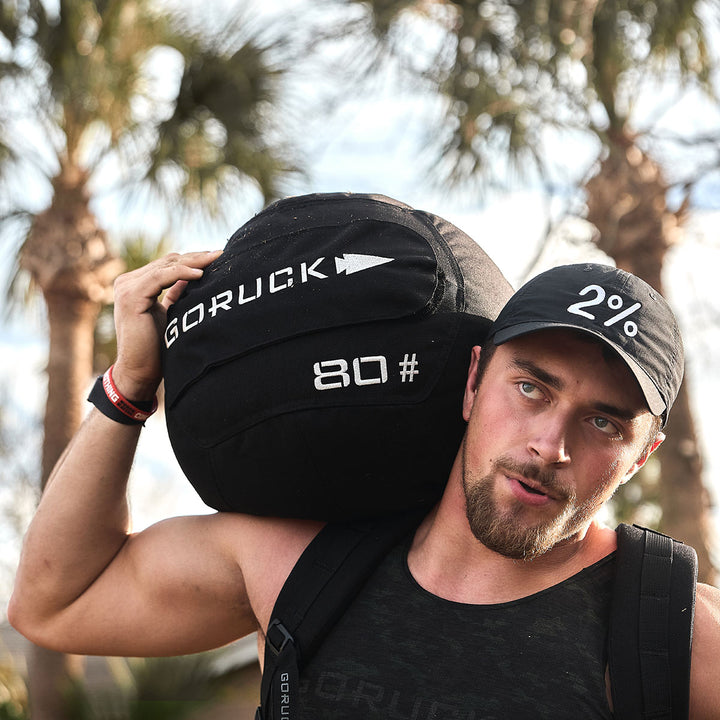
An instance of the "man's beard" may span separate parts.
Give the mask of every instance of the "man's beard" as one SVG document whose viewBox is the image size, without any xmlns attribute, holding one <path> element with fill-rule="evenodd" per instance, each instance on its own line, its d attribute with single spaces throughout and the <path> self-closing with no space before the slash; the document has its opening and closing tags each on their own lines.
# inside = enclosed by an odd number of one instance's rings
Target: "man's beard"
<svg viewBox="0 0 720 720">
<path fill-rule="evenodd" d="M 472 532 L 478 540 L 491 550 L 513 559 L 531 560 L 545 553 L 561 541 L 571 537 L 581 530 L 608 497 L 609 479 L 610 473 L 598 483 L 595 493 L 579 505 L 575 490 L 560 483 L 555 472 L 533 463 L 519 464 L 506 455 L 494 460 L 490 474 L 471 483 L 463 454 L 463 484 L 466 500 L 466 513 Z M 510 497 L 508 510 L 501 511 L 494 496 L 494 481 L 505 473 L 522 476 L 540 483 L 544 491 L 552 495 L 552 503 L 558 504 L 559 508 L 553 516 L 528 524 L 523 519 L 526 514 L 533 512 L 533 508 L 525 505 L 518 500 Z"/>
</svg>

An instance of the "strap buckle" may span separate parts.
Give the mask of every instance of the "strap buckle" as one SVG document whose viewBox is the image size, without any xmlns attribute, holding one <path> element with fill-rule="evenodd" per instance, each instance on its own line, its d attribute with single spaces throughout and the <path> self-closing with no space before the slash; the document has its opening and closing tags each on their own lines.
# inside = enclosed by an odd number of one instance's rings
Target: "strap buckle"
<svg viewBox="0 0 720 720">
<path fill-rule="evenodd" d="M 294 639 L 290 633 L 279 619 L 275 619 L 271 621 L 266 634 L 266 645 L 271 649 L 275 656 L 278 656 L 285 648 L 289 642 L 294 643 Z"/>
</svg>

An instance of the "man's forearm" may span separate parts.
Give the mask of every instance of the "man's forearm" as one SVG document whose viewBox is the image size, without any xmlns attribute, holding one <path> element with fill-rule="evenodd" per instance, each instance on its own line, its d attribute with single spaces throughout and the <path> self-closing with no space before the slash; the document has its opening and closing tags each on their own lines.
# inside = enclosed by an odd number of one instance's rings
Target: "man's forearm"
<svg viewBox="0 0 720 720">
<path fill-rule="evenodd" d="M 199 278 L 220 252 L 179 254 L 173 253 L 117 278 L 114 289 L 114 315 L 119 354 L 108 377 L 112 394 L 105 389 L 110 408 L 99 398 L 103 412 L 93 409 L 53 471 L 25 540 L 8 614 L 11 622 L 28 637 L 41 639 L 53 646 L 66 646 L 82 611 L 73 612 L 80 608 L 95 614 L 81 647 L 102 647 L 96 633 L 102 636 L 114 618 L 98 619 L 113 602 L 116 613 L 122 614 L 124 591 L 135 598 L 135 613 L 147 589 L 141 583 L 162 567 L 160 559 L 140 581 L 136 558 L 122 552 L 128 540 L 129 518 L 126 495 L 127 482 L 141 428 L 140 424 L 124 425 L 126 414 L 117 401 L 124 398 L 124 407 L 152 399 L 162 378 L 161 348 L 167 309 L 183 292 L 187 282 Z M 103 578 L 120 578 L 109 590 L 102 582 Z M 118 408 L 122 417 L 111 419 Z"/>
<path fill-rule="evenodd" d="M 36 514 L 26 535 L 9 612 L 14 623 L 40 621 L 63 609 L 84 592 L 102 572 L 124 544 L 129 530 L 129 514 L 126 496 L 127 482 L 141 426 L 123 425 L 112 421 L 93 409 L 59 461 L 50 477 Z"/>
</svg>

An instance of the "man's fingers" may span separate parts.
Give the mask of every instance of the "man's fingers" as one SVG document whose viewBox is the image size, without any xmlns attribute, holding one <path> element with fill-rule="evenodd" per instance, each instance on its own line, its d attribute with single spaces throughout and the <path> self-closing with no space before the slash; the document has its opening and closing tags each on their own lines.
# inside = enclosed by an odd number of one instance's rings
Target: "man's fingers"
<svg viewBox="0 0 720 720">
<path fill-rule="evenodd" d="M 160 264 L 164 264 L 170 266 L 176 265 L 199 269 L 205 268 L 222 254 L 223 250 L 216 250 L 214 251 L 204 251 L 190 252 L 182 254 L 176 253 L 171 253 L 158 261 Z"/>
<path fill-rule="evenodd" d="M 178 299 L 188 281 L 201 277 L 203 270 L 220 255 L 220 251 L 212 252 L 173 253 L 150 263 L 143 267 L 120 276 L 115 282 L 115 323 L 118 342 L 118 353 L 114 368 L 115 381 L 120 391 L 128 397 L 142 399 L 152 397 L 160 380 L 162 372 L 160 350 L 167 307 Z M 158 299 L 164 290 L 168 290 L 161 303 Z"/>
<path fill-rule="evenodd" d="M 187 280 L 179 280 L 174 285 L 169 288 L 163 297 L 161 304 L 165 309 L 167 309 L 178 300 L 187 285 Z"/>
<path fill-rule="evenodd" d="M 148 265 L 147 270 L 154 279 L 157 289 L 156 296 L 164 289 L 172 287 L 177 281 L 188 281 L 201 277 L 203 269 L 216 259 L 222 251 L 196 252 L 181 254 L 173 253 Z"/>
<path fill-rule="evenodd" d="M 139 269 L 121 276 L 116 282 L 115 290 L 116 302 L 122 301 L 123 295 L 129 299 L 142 300 L 146 310 L 148 301 L 154 302 L 161 292 L 169 288 L 173 288 L 178 282 L 185 282 L 200 278 L 204 269 L 220 255 L 223 251 L 195 252 L 182 254 L 172 253 L 150 263 Z M 179 296 L 178 292 L 170 302 L 174 302 Z"/>
<path fill-rule="evenodd" d="M 222 249 L 217 251 L 197 252 L 184 255 L 177 258 L 177 262 L 181 264 L 183 263 L 195 271 L 197 277 L 201 277 L 202 269 L 208 265 L 223 253 Z M 164 295 L 161 303 L 165 309 L 169 308 L 173 303 L 177 301 L 188 283 L 188 279 L 180 279 L 167 289 L 167 291 Z"/>
</svg>

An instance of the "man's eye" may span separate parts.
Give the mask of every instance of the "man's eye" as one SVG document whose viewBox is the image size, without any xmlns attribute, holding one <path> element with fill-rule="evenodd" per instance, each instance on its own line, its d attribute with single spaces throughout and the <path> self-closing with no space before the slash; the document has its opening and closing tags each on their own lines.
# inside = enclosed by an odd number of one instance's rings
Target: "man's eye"
<svg viewBox="0 0 720 720">
<path fill-rule="evenodd" d="M 520 391 L 524 396 L 532 398 L 537 398 L 539 394 L 539 390 L 536 385 L 528 382 L 519 382 L 518 385 Z"/>
<path fill-rule="evenodd" d="M 618 428 L 610 421 L 604 417 L 599 416 L 592 418 L 591 422 L 595 427 L 604 433 L 610 435 L 618 433 Z"/>
</svg>

